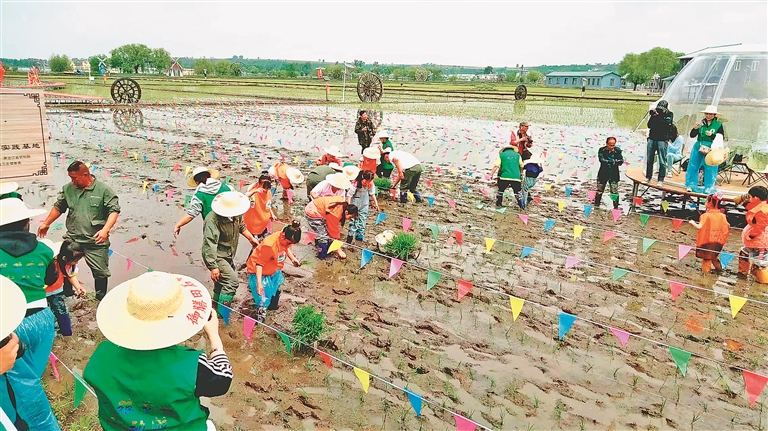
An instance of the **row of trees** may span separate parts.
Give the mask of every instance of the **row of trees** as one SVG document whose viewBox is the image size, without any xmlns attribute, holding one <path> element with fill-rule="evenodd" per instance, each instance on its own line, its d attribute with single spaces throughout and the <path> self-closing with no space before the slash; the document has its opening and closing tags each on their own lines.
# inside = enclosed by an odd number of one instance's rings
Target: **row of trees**
<svg viewBox="0 0 768 431">
<path fill-rule="evenodd" d="M 629 53 L 625 55 L 618 67 L 618 73 L 622 76 L 626 76 L 627 82 L 633 83 L 633 88 L 636 89 L 638 85 L 650 83 L 656 74 L 661 78 L 665 78 L 678 72 L 680 68 L 680 63 L 677 57 L 682 56 L 684 53 L 676 53 L 666 48 L 657 47 L 640 54 Z"/>
</svg>

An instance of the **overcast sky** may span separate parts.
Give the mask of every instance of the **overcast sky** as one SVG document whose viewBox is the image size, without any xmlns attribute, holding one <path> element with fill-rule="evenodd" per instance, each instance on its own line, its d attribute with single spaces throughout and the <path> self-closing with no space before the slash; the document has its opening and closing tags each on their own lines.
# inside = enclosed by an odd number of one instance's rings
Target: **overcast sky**
<svg viewBox="0 0 768 431">
<path fill-rule="evenodd" d="M 79 58 L 102 53 L 124 44 L 141 43 L 153 48 L 164 47 L 172 56 L 270 58 L 300 60 L 353 61 L 388 63 L 494 66 L 619 62 L 627 52 L 638 53 L 659 46 L 686 53 L 705 47 L 733 43 L 768 43 L 768 1 L 748 2 L 721 1 L 717 2 L 510 2 L 506 3 L 390 2 L 274 2 L 218 3 L 212 2 L 74 2 L 56 1 L 41 3 L 1 0 L 0 58 L 48 58 L 55 53 Z"/>
</svg>

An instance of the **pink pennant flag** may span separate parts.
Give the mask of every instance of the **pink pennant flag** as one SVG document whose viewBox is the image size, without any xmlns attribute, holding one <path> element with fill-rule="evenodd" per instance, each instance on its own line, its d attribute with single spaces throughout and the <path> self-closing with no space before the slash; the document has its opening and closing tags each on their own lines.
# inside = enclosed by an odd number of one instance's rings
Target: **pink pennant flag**
<svg viewBox="0 0 768 431">
<path fill-rule="evenodd" d="M 618 221 L 622 214 L 622 210 L 620 209 L 613 209 L 612 211 L 613 221 L 616 222 Z"/>
<path fill-rule="evenodd" d="M 133 263 L 133 260 L 129 258 L 127 258 L 127 261 L 126 272 L 129 272 Z"/>
<path fill-rule="evenodd" d="M 610 330 L 619 340 L 621 343 L 623 347 L 625 347 L 627 343 L 630 336 L 631 335 L 627 332 L 620 329 L 611 327 Z"/>
<path fill-rule="evenodd" d="M 588 190 L 590 191 L 587 191 L 588 198 L 590 202 L 594 202 L 595 197 L 596 195 L 596 191 L 592 190 Z"/>
<path fill-rule="evenodd" d="M 172 171 L 175 172 L 180 172 L 180 166 L 182 166 L 178 163 L 176 163 Z"/>
<path fill-rule="evenodd" d="M 577 265 L 580 261 L 581 260 L 575 257 L 568 256 L 566 259 L 565 266 L 566 269 L 569 269 Z"/>
<path fill-rule="evenodd" d="M 685 285 L 681 283 L 672 281 L 669 282 L 670 287 L 670 291 L 673 301 L 677 301 L 676 300 L 681 292 L 685 289 Z"/>
<path fill-rule="evenodd" d="M 394 189 L 390 189 L 390 194 L 392 199 L 395 200 L 396 200 L 396 194 L 398 192 Z"/>
<path fill-rule="evenodd" d="M 518 214 L 518 216 L 523 222 L 526 226 L 528 224 L 529 216 L 525 214 Z"/>
<path fill-rule="evenodd" d="M 105 177 L 109 178 L 111 173 L 111 170 L 110 169 L 106 169 L 105 172 Z"/>
<path fill-rule="evenodd" d="M 166 192 L 167 202 L 169 202 L 172 200 L 174 193 L 174 189 L 170 189 Z"/>
<path fill-rule="evenodd" d="M 294 200 L 294 191 L 290 189 L 286 191 L 286 193 L 288 198 L 288 202 L 289 204 L 293 204 Z"/>
<path fill-rule="evenodd" d="M 437 175 L 440 175 L 441 171 L 441 168 L 440 167 L 436 167 L 436 171 Z"/>
<path fill-rule="evenodd" d="M 402 223 L 403 231 L 408 232 L 409 228 L 410 229 L 412 222 L 412 220 L 407 218 L 403 218 L 402 221 Z"/>
<path fill-rule="evenodd" d="M 307 245 L 314 241 L 317 235 L 315 232 L 306 232 L 304 238 L 302 242 L 305 245 Z"/>
<path fill-rule="evenodd" d="M 394 276 L 400 269 L 403 264 L 403 261 L 395 258 L 392 258 L 390 266 L 389 277 L 390 278 Z"/>
<path fill-rule="evenodd" d="M 476 423 L 458 414 L 455 414 L 456 427 L 457 431 L 475 431 L 477 427 Z"/>
<path fill-rule="evenodd" d="M 322 358 L 325 363 L 329 368 L 333 368 L 330 355 L 324 352 L 320 351 L 318 351 L 319 354 Z"/>
<path fill-rule="evenodd" d="M 674 218 L 673 217 L 672 221 L 675 233 L 676 232 L 677 232 L 680 226 L 682 225 L 683 221 L 682 219 Z"/>
<path fill-rule="evenodd" d="M 458 298 L 459 302 L 472 288 L 473 284 L 467 281 L 459 279 L 457 287 L 458 291 Z"/>
<path fill-rule="evenodd" d="M 612 239 L 616 236 L 616 232 L 612 231 L 606 231 L 604 234 L 603 241 L 604 243 L 607 242 Z"/>
<path fill-rule="evenodd" d="M 447 201 L 450 207 L 454 210 L 456 210 L 456 202 L 452 200 L 449 200 Z"/>
<path fill-rule="evenodd" d="M 243 328 L 244 336 L 250 341 L 253 330 L 256 324 L 256 320 L 248 316 L 244 316 Z"/>
<path fill-rule="evenodd" d="M 58 359 L 55 354 L 51 352 L 49 355 L 49 359 L 54 375 L 56 381 L 60 381 L 60 376 L 56 363 Z"/>
<path fill-rule="evenodd" d="M 243 186 L 245 185 L 246 181 L 245 179 L 240 179 L 239 184 L 239 190 L 242 190 Z"/>
<path fill-rule="evenodd" d="M 156 167 L 156 158 L 154 158 L 152 159 L 153 167 Z"/>
<path fill-rule="evenodd" d="M 682 260 L 692 249 L 693 248 L 692 246 L 682 245 L 678 245 L 678 260 Z"/>
</svg>

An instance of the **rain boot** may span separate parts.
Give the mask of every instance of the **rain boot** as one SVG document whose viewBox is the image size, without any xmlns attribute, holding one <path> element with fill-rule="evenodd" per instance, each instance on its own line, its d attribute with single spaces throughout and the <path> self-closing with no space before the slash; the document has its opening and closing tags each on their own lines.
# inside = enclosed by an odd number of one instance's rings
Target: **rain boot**
<svg viewBox="0 0 768 431">
<path fill-rule="evenodd" d="M 712 260 L 712 263 L 714 267 L 715 272 L 717 273 L 721 273 L 723 268 L 722 269 L 722 265 L 719 259 L 719 254 L 718 257 Z"/>
<path fill-rule="evenodd" d="M 108 286 L 108 278 L 102 278 L 94 280 L 96 295 L 96 299 L 100 301 L 106 295 Z"/>
<path fill-rule="evenodd" d="M 266 308 L 264 307 L 258 307 L 256 311 L 256 318 L 255 320 L 259 323 L 264 323 L 264 322 L 266 318 Z"/>
<path fill-rule="evenodd" d="M 349 244 L 353 244 L 353 237 L 352 233 L 349 233 L 346 238 L 345 241 L 345 243 Z"/>
<path fill-rule="evenodd" d="M 520 197 L 521 198 L 517 198 L 517 202 L 519 206 L 521 209 L 525 209 L 526 206 L 526 202 Z"/>
<path fill-rule="evenodd" d="M 57 316 L 58 332 L 63 336 L 72 336 L 72 330 L 70 316 L 67 314 L 62 314 Z"/>
<path fill-rule="evenodd" d="M 597 193 L 595 196 L 594 203 L 594 207 L 599 209 L 599 208 L 601 204 L 602 193 Z"/>
<path fill-rule="evenodd" d="M 618 197 L 614 200 L 613 198 L 613 205 L 614 209 L 619 209 L 619 201 Z"/>
<path fill-rule="evenodd" d="M 400 203 L 407 203 L 408 199 L 407 194 L 407 192 L 400 192 Z"/>
<path fill-rule="evenodd" d="M 331 245 L 328 243 L 323 243 L 319 245 L 319 251 L 317 257 L 320 259 L 324 259 L 327 257 L 328 249 Z"/>
<path fill-rule="evenodd" d="M 416 203 L 420 203 L 422 200 L 420 193 L 420 192 L 417 191 L 413 193 Z"/>
<path fill-rule="evenodd" d="M 710 273 L 712 265 L 712 260 L 704 259 L 702 262 L 702 272 L 706 274 Z"/>
</svg>

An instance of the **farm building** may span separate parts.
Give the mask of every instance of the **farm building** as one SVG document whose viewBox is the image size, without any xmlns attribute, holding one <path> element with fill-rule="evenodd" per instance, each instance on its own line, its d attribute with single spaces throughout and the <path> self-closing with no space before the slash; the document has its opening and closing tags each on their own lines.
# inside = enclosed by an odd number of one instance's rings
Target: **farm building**
<svg viewBox="0 0 768 431">
<path fill-rule="evenodd" d="M 616 73 L 603 71 L 604 72 L 552 72 L 546 75 L 546 85 L 552 87 L 557 87 L 580 88 L 584 85 L 588 88 L 619 89 L 621 85 L 621 76 Z"/>
</svg>

